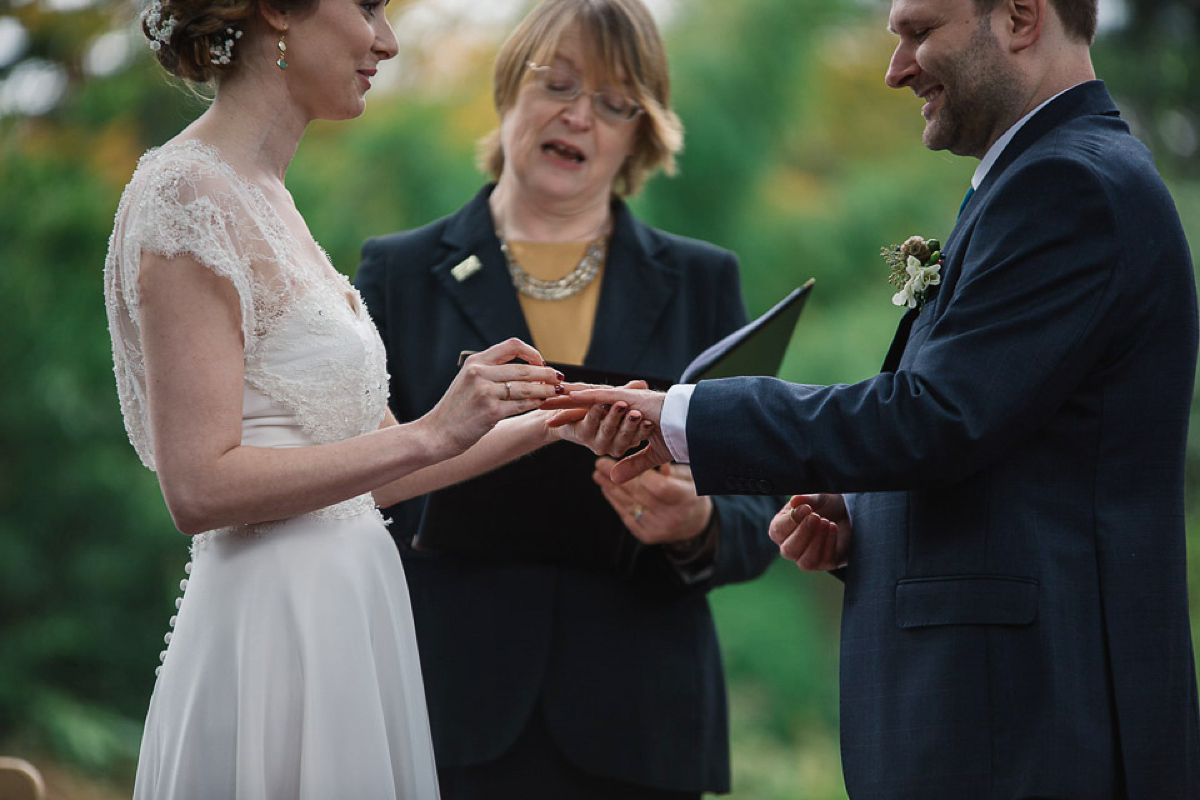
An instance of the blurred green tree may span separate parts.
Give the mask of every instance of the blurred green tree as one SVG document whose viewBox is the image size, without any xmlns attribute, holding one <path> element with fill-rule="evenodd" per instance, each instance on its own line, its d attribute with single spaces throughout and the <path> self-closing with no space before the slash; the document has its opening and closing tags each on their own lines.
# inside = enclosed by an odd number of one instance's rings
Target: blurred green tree
<svg viewBox="0 0 1200 800">
<path fill-rule="evenodd" d="M 1109 83 L 1127 118 L 1131 119 L 1136 133 L 1155 153 L 1161 169 L 1171 175 L 1193 179 L 1200 177 L 1200 49 L 1195 45 L 1200 34 L 1200 4 L 1193 0 L 1123 0 L 1114 7 L 1120 9 L 1119 26 L 1105 34 L 1097 50 L 1096 69 Z"/>
</svg>

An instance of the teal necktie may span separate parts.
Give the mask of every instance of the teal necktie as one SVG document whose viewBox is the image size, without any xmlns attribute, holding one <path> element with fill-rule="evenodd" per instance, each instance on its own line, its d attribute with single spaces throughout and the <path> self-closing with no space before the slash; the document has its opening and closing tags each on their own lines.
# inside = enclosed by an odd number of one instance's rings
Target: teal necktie
<svg viewBox="0 0 1200 800">
<path fill-rule="evenodd" d="M 961 204 L 958 212 L 958 216 L 961 216 L 962 213 L 973 194 L 974 194 L 975 190 L 973 186 L 970 186 L 966 192 Z"/>
</svg>

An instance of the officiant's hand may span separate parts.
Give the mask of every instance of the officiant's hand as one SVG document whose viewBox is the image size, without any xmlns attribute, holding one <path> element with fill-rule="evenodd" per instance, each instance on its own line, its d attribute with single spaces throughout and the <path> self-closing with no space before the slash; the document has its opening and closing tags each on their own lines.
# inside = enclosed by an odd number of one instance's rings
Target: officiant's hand
<svg viewBox="0 0 1200 800">
<path fill-rule="evenodd" d="M 588 408 L 575 408 L 554 412 L 547 422 L 547 428 L 560 439 L 573 442 L 589 448 L 596 455 L 606 455 L 618 458 L 646 440 L 655 426 L 649 421 L 644 419 L 641 412 L 630 408 L 626 402 L 619 401 L 610 405 L 595 405 Z M 647 389 L 646 381 L 634 380 L 624 386 L 628 389 Z M 573 388 L 580 389 L 588 384 L 563 384 L 569 390 Z"/>
<path fill-rule="evenodd" d="M 697 495 L 690 470 L 686 465 L 665 464 L 623 484 L 617 484 L 610 478 L 610 472 L 617 462 L 610 458 L 599 458 L 592 478 L 600 487 L 605 497 L 631 533 L 642 542 L 648 545 L 685 542 L 694 539 L 705 531 L 713 511 L 712 498 Z"/>
<path fill-rule="evenodd" d="M 612 467 L 611 478 L 616 484 L 622 484 L 649 470 L 672 461 L 672 456 L 663 437 L 660 424 L 665 393 L 639 389 L 595 386 L 590 388 L 582 388 L 578 385 L 567 384 L 569 393 L 548 399 L 541 406 L 547 409 L 577 409 L 605 405 L 614 406 L 618 403 L 625 403 L 629 413 L 637 412 L 643 419 L 653 424 L 645 447 L 635 453 L 620 460 Z"/>
<path fill-rule="evenodd" d="M 780 548 L 780 554 L 806 571 L 827 571 L 845 566 L 852 527 L 843 497 L 839 494 L 794 495 L 773 518 L 769 528 L 769 536 Z"/>
</svg>

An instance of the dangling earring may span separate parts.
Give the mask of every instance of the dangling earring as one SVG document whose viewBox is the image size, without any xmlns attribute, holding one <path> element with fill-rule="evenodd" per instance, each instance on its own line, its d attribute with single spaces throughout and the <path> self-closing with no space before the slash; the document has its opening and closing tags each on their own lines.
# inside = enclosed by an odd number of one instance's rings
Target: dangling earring
<svg viewBox="0 0 1200 800">
<path fill-rule="evenodd" d="M 280 34 L 281 35 L 277 44 L 277 48 L 279 52 L 279 57 L 277 61 L 277 65 L 281 70 L 285 70 L 288 68 L 288 64 L 286 60 L 286 50 L 287 48 L 285 40 L 286 32 Z"/>
</svg>

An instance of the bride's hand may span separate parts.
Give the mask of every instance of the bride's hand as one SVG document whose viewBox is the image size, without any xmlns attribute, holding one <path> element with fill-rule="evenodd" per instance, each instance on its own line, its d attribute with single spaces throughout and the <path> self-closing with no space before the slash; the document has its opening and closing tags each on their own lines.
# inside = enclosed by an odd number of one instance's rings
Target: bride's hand
<svg viewBox="0 0 1200 800">
<path fill-rule="evenodd" d="M 512 338 L 466 358 L 450 386 L 434 408 L 418 421 L 433 433 L 435 447 L 446 450 L 444 457 L 448 458 L 469 448 L 502 419 L 537 408 L 547 398 L 562 393 L 562 374 L 547 366 L 537 350 L 518 339 Z M 530 363 L 513 362 L 518 358 Z"/>
<path fill-rule="evenodd" d="M 571 409 L 557 412 L 547 422 L 548 429 L 561 439 L 585 446 L 597 455 L 618 458 L 647 439 L 654 427 L 653 423 L 644 419 L 638 410 L 630 411 L 626 403 L 620 401 L 610 406 L 593 406 L 588 409 Z M 623 388 L 644 389 L 648 386 L 644 381 L 636 380 L 628 383 Z"/>
</svg>

